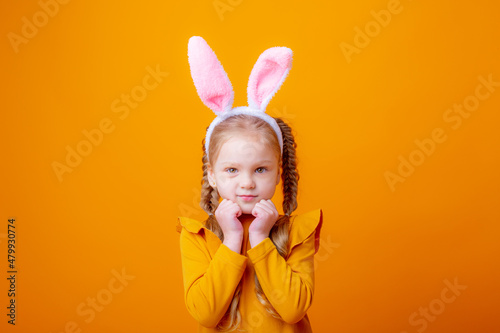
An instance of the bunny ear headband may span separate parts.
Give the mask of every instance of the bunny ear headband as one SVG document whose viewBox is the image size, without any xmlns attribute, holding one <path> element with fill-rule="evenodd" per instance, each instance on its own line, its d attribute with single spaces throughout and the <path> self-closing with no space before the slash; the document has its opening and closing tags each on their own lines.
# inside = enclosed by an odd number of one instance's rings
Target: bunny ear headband
<svg viewBox="0 0 500 333">
<path fill-rule="evenodd" d="M 248 106 L 232 108 L 234 93 L 231 83 L 221 64 L 212 50 L 203 38 L 196 36 L 189 38 L 188 49 L 188 59 L 193 80 L 199 96 L 205 105 L 215 113 L 216 117 L 212 122 L 207 130 L 205 141 L 205 150 L 208 159 L 208 149 L 212 132 L 216 125 L 234 115 L 244 114 L 255 116 L 264 120 L 272 127 L 277 135 L 282 155 L 283 149 L 283 140 L 281 130 L 275 119 L 264 112 L 273 96 L 283 83 L 291 67 L 292 57 L 292 51 L 286 47 L 273 47 L 266 50 L 260 55 L 251 72 L 249 79 L 247 91 Z"/>
</svg>

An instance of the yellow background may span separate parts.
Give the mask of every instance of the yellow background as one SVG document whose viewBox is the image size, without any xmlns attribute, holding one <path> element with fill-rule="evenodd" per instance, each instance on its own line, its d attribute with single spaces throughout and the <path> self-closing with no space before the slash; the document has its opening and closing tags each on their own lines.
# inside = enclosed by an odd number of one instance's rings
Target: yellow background
<svg viewBox="0 0 500 333">
<path fill-rule="evenodd" d="M 285 45 L 294 51 L 293 69 L 267 108 L 269 114 L 287 119 L 296 133 L 300 175 L 298 214 L 322 207 L 325 216 L 317 262 L 315 302 L 308 312 L 314 332 L 499 332 L 500 183 L 499 132 L 500 87 L 496 87 L 456 129 L 443 118 L 452 105 L 472 101 L 481 76 L 500 83 L 500 8 L 495 2 L 482 0 L 471 2 L 402 0 L 386 25 L 377 27 L 374 14 L 395 5 L 384 1 L 331 2 L 281 1 L 70 1 L 48 10 L 54 15 L 43 14 L 43 2 L 1 3 L 0 40 L 2 63 L 0 254 L 1 332 L 195 332 L 197 324 L 185 309 L 176 218 L 181 215 L 202 219 L 205 215 L 198 205 L 201 176 L 201 139 L 214 114 L 200 102 L 190 75 L 187 54 L 188 38 L 196 34 L 205 38 L 224 66 L 236 92 L 234 106 L 247 105 L 246 84 L 253 65 L 265 48 Z M 96 129 L 107 118 L 114 126 L 81 162 L 59 180 L 53 168 L 53 162 L 66 163 L 67 145 L 73 149 L 87 140 L 82 131 Z M 7 324 L 7 221 L 16 218 L 17 315 L 15 328 Z M 149 67 L 169 73 L 126 115 L 112 111 L 112 103 L 124 94 L 139 93 Z M 411 157 L 425 156 L 410 174 L 391 188 L 384 174 L 397 173 L 401 158 Z M 447 136 L 428 156 L 419 153 L 415 140 L 428 141 L 437 127 Z M 356 29 L 371 29 L 369 41 L 348 59 L 342 52 L 341 45 L 356 45 Z M 26 20 L 39 25 L 24 42 L 14 47 L 8 36 L 22 36 Z M 87 300 L 98 297 L 106 303 L 91 319 Z M 446 286 L 454 281 L 467 288 L 447 304 L 453 293 Z M 123 272 L 130 277 L 122 289 L 112 271 Z M 429 319 L 417 313 L 431 307 Z M 220 16 L 214 5 L 226 4 Z M 281 200 L 277 194 L 275 204 L 280 208 Z"/>
</svg>

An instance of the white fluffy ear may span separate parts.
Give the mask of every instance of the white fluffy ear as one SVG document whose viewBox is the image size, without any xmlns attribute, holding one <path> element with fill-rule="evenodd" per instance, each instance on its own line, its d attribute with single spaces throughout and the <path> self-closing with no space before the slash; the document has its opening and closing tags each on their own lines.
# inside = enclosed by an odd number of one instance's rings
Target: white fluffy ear
<svg viewBox="0 0 500 333">
<path fill-rule="evenodd" d="M 251 108 L 258 109 L 264 112 L 268 104 L 276 92 L 281 86 L 285 79 L 291 67 L 292 59 L 292 50 L 286 47 L 273 47 L 263 52 L 259 57 L 253 68 L 249 78 L 247 93 L 248 97 L 248 104 Z"/>
<path fill-rule="evenodd" d="M 212 50 L 203 38 L 198 36 L 194 36 L 189 39 L 188 48 L 188 58 L 190 66 L 191 74 L 199 96 L 205 105 L 208 107 L 217 115 L 231 110 L 234 98 L 233 88 L 229 79 L 221 64 Z"/>
</svg>

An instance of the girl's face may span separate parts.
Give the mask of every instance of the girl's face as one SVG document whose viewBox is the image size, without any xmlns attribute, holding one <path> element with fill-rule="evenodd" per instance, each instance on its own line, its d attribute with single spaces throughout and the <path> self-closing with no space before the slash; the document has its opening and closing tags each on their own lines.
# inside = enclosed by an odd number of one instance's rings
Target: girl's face
<svg viewBox="0 0 500 333">
<path fill-rule="evenodd" d="M 213 188 L 217 189 L 221 198 L 230 200 L 238 204 L 242 210 L 242 214 L 251 214 L 256 203 L 263 199 L 271 199 L 280 180 L 279 160 L 274 151 L 257 136 L 249 134 L 240 134 L 233 137 L 224 143 L 213 166 L 209 165 L 207 170 L 209 181 Z"/>
</svg>

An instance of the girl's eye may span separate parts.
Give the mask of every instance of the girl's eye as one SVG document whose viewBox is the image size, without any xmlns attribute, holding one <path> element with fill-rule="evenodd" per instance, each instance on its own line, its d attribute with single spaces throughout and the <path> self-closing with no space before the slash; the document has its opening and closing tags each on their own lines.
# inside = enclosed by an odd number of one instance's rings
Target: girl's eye
<svg viewBox="0 0 500 333">
<path fill-rule="evenodd" d="M 235 173 L 236 172 L 236 168 L 227 168 L 226 170 L 230 173 Z"/>
<path fill-rule="evenodd" d="M 256 171 L 258 173 L 262 173 L 267 169 L 263 167 L 259 167 L 261 168 L 257 168 Z"/>
</svg>

